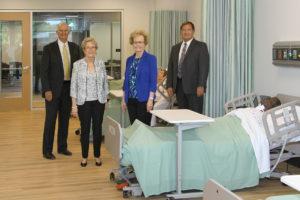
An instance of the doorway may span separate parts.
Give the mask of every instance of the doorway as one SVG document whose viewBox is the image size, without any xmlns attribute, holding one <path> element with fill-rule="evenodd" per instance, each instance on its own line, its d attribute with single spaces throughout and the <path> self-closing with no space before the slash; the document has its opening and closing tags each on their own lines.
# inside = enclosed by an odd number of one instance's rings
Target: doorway
<svg viewBox="0 0 300 200">
<path fill-rule="evenodd" d="M 32 96 L 33 101 L 32 106 L 34 108 L 39 108 L 44 107 L 44 101 L 41 95 L 42 85 L 41 87 L 40 71 L 43 48 L 45 45 L 56 40 L 56 31 L 57 25 L 61 22 L 65 22 L 72 28 L 68 40 L 74 42 L 80 46 L 81 43 L 85 37 L 94 37 L 97 42 L 99 47 L 97 53 L 98 58 L 104 61 L 108 75 L 112 76 L 113 79 L 121 79 L 121 12 L 115 11 L 117 12 L 33 12 L 32 17 L 32 47 L 33 57 Z"/>
</svg>

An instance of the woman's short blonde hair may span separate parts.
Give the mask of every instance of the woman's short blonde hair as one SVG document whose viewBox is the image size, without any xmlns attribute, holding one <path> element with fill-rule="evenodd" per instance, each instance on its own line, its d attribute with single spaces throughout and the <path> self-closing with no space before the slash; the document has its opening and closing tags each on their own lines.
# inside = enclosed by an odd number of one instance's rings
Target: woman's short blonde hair
<svg viewBox="0 0 300 200">
<path fill-rule="evenodd" d="M 147 45 L 148 43 L 148 36 L 145 31 L 141 30 L 137 30 L 133 32 L 130 34 L 129 41 L 129 43 L 132 45 L 134 42 L 134 38 L 138 36 L 143 36 L 144 38 L 144 44 Z"/>
<path fill-rule="evenodd" d="M 94 44 L 96 49 L 98 49 L 98 45 L 96 41 L 93 37 L 87 37 L 82 41 L 81 46 L 81 48 L 84 50 L 86 46 L 87 43 L 90 42 Z"/>
</svg>

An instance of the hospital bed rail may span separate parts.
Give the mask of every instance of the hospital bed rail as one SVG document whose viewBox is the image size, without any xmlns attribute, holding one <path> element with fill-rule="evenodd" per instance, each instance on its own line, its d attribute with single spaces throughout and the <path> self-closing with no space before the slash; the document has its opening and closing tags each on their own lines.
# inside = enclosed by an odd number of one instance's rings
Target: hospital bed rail
<svg viewBox="0 0 300 200">
<path fill-rule="evenodd" d="M 250 94 L 243 95 L 235 98 L 225 103 L 224 107 L 225 111 L 225 113 L 227 113 L 238 108 L 254 107 L 261 101 L 261 97 L 255 93 L 248 93 Z"/>
<path fill-rule="evenodd" d="M 278 177 L 282 176 L 282 173 L 278 173 L 274 172 L 275 169 L 279 163 L 295 157 L 300 157 L 300 155 L 293 152 L 287 150 L 286 147 L 288 143 L 292 142 L 292 140 L 300 136 L 300 124 L 299 117 L 297 111 L 297 106 L 300 111 L 300 100 L 296 101 L 293 101 L 274 108 L 264 112 L 263 117 L 263 123 L 265 130 L 269 143 L 269 147 L 271 151 L 270 158 L 270 163 L 271 167 L 270 174 L 271 177 Z"/>
<path fill-rule="evenodd" d="M 111 181 L 122 180 L 126 181 L 129 185 L 125 187 L 123 189 L 123 196 L 124 198 L 128 198 L 130 196 L 142 196 L 143 193 L 141 188 L 136 180 L 136 178 L 133 167 L 131 166 L 122 166 L 120 162 L 122 158 L 123 134 L 123 132 L 120 124 L 109 116 L 108 116 L 104 119 L 105 121 L 104 125 L 105 123 L 106 129 L 108 131 L 106 134 L 105 140 L 104 144 L 107 150 L 111 155 L 114 160 L 118 163 L 118 168 L 112 169 L 110 173 L 109 177 Z"/>
<path fill-rule="evenodd" d="M 300 134 L 295 130 L 291 130 L 288 128 L 286 129 L 283 127 L 288 125 L 286 123 L 281 125 L 281 127 L 277 126 L 276 130 L 272 129 L 277 133 L 273 136 L 270 136 L 270 132 L 267 132 L 267 128 L 268 129 L 273 127 L 266 127 L 266 124 L 263 125 L 266 130 L 267 134 L 268 140 L 270 144 L 269 149 L 270 147 L 270 166 L 271 170 L 270 176 L 278 178 L 287 173 L 278 173 L 274 171 L 277 165 L 281 162 L 287 161 L 292 158 L 300 157 L 300 153 L 298 149 L 299 142 L 290 142 L 291 138 L 292 138 Z M 253 107 L 257 106 L 261 100 L 267 96 L 260 96 L 253 92 L 233 99 L 224 104 L 224 108 L 226 113 L 238 108 Z M 278 107 L 272 109 L 266 112 L 263 118 L 266 122 L 266 115 L 268 115 L 270 120 L 275 120 L 274 117 L 277 116 L 280 120 L 280 116 L 275 115 L 275 112 L 277 112 L 283 108 L 288 107 L 291 105 L 298 105 L 297 101 L 300 102 L 300 97 L 293 96 L 279 93 L 275 96 L 281 101 L 282 105 Z M 290 115 L 294 115 L 299 118 L 296 114 L 296 110 L 292 109 Z M 287 137 L 287 141 L 284 143 L 283 137 Z M 293 132 L 293 134 L 288 134 L 287 130 Z M 276 132 L 280 129 L 282 132 Z M 283 113 L 282 113 L 281 117 L 283 117 Z M 282 131 L 286 130 L 286 132 Z M 291 107 L 295 108 L 294 106 Z"/>
</svg>

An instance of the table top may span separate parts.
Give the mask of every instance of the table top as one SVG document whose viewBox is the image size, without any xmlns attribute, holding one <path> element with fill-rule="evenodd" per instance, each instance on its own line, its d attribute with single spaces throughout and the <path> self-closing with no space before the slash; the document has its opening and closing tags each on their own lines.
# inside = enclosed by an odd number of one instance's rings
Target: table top
<svg viewBox="0 0 300 200">
<path fill-rule="evenodd" d="M 280 180 L 287 185 L 299 191 L 300 191 L 300 175 L 284 175 L 286 176 L 282 176 Z"/>
<path fill-rule="evenodd" d="M 168 122 L 173 124 L 190 123 L 207 123 L 212 122 L 215 120 L 214 119 L 209 117 L 195 112 L 187 109 L 176 109 L 172 110 L 152 110 L 151 113 L 156 116 Z"/>
<path fill-rule="evenodd" d="M 114 96 L 114 97 L 121 98 L 123 97 L 123 90 L 110 90 L 110 94 Z"/>
</svg>

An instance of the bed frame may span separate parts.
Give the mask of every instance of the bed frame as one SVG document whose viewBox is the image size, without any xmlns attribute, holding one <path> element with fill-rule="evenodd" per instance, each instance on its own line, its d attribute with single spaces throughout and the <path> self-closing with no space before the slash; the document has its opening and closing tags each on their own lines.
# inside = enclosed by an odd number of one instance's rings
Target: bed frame
<svg viewBox="0 0 300 200">
<path fill-rule="evenodd" d="M 142 196 L 142 190 L 137 181 L 136 182 L 136 177 L 134 171 L 132 167 L 123 166 L 122 167 L 120 162 L 122 158 L 123 133 L 121 126 L 118 122 L 111 118 L 112 117 L 107 116 L 105 119 L 106 130 L 108 130 L 108 133 L 106 133 L 105 138 L 105 142 L 104 144 L 106 148 L 110 153 L 111 154 L 113 159 L 118 163 L 118 168 L 112 169 L 109 176 L 110 176 L 110 180 L 113 181 L 117 182 L 120 180 L 125 180 L 128 186 L 123 187 L 123 198 L 127 198 L 130 196 Z"/>
<path fill-rule="evenodd" d="M 300 154 L 294 153 L 293 151 L 287 150 L 287 145 L 291 139 L 297 137 L 295 136 L 300 136 L 300 125 L 299 116 L 297 114 L 296 107 L 300 107 L 300 101 L 293 101 L 267 111 L 263 115 L 263 122 L 266 132 L 270 147 L 270 150 L 272 150 L 270 158 L 271 170 L 270 176 L 275 177 L 279 177 L 283 175 L 282 173 L 275 173 L 274 170 L 279 163 L 287 160 L 294 157 L 300 157 Z M 120 124 L 108 116 L 105 123 L 107 126 L 108 133 L 106 134 L 105 141 L 105 146 L 112 156 L 120 165 L 120 161 L 122 157 L 123 133 Z M 130 182 L 130 179 L 136 175 L 129 172 L 127 167 L 122 167 L 112 170 L 110 176 L 111 180 L 115 180 L 117 176 L 122 179 L 127 181 L 130 186 L 123 188 L 123 197 L 136 196 L 142 195 L 142 191 L 138 184 Z M 252 93 L 249 97 L 244 96 L 240 98 L 235 98 L 240 100 L 241 98 L 250 100 L 253 102 L 257 99 L 259 99 L 256 94 Z M 274 132 L 271 132 L 268 119 L 269 117 L 272 121 Z M 237 108 L 236 104 L 228 104 L 226 105 L 233 105 L 233 108 Z M 246 104 L 249 105 L 255 105 L 254 104 Z M 281 123 L 277 122 L 281 121 Z"/>
<path fill-rule="evenodd" d="M 249 94 L 243 95 L 235 98 L 225 103 L 224 107 L 225 111 L 225 113 L 227 113 L 238 108 L 255 107 L 261 100 L 260 96 L 255 93 L 251 93 Z"/>
<path fill-rule="evenodd" d="M 229 101 L 224 104 L 225 113 L 231 112 L 230 111 L 238 108 L 253 107 L 257 106 L 262 99 L 268 97 L 263 95 L 257 95 L 259 94 L 252 92 L 254 93 L 251 93 L 237 97 Z M 300 97 L 290 95 L 279 93 L 276 96 L 281 102 L 283 104 L 298 100 L 300 100 Z"/>
<path fill-rule="evenodd" d="M 104 120 L 104 124 L 106 127 L 105 131 L 106 129 L 108 132 L 105 136 L 104 144 L 106 148 L 110 153 L 115 161 L 119 163 L 119 162 L 122 157 L 121 149 L 123 142 L 123 133 L 121 127 L 119 123 L 110 117 L 108 115 Z"/>
<path fill-rule="evenodd" d="M 289 142 L 294 138 L 300 135 L 300 122 L 299 120 L 300 116 L 298 116 L 296 111 L 296 107 L 300 107 L 300 97 L 293 96 L 284 94 L 277 94 L 276 97 L 281 101 L 282 105 L 278 107 L 269 110 L 264 113 L 263 118 L 264 127 L 266 132 L 270 147 L 271 152 L 270 157 L 271 172 L 270 175 L 272 177 L 280 177 L 286 173 L 278 173 L 274 172 L 275 168 L 279 163 L 295 157 L 300 157 L 300 153 L 299 142 Z M 237 108 L 242 107 L 253 107 L 257 105 L 260 101 L 261 97 L 255 93 L 252 93 L 235 98 L 224 105 L 225 111 L 226 113 Z M 273 128 L 269 126 L 271 120 Z M 273 129 L 273 134 L 271 133 L 271 129 Z"/>
<path fill-rule="evenodd" d="M 266 134 L 269 142 L 269 146 L 271 151 L 270 158 L 271 172 L 270 176 L 275 177 L 281 177 L 284 173 L 278 173 L 274 172 L 275 168 L 279 163 L 295 157 L 300 157 L 300 153 L 293 152 L 291 146 L 287 149 L 288 145 L 300 144 L 297 142 L 291 142 L 291 140 L 299 136 L 300 136 L 300 124 L 299 117 L 297 113 L 296 107 L 300 107 L 300 101 L 292 101 L 292 102 L 284 104 L 280 106 L 267 111 L 263 115 L 263 122 Z"/>
<path fill-rule="evenodd" d="M 203 200 L 242 200 L 242 198 L 241 198 L 223 186 L 214 180 L 212 179 L 210 179 L 206 184 L 204 189 Z"/>
</svg>

